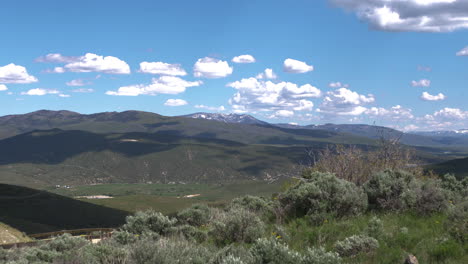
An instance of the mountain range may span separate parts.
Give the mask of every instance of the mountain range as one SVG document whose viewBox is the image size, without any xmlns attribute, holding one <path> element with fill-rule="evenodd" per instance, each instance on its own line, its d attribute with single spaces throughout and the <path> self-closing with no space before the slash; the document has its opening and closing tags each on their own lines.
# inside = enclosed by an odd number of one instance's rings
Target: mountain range
<svg viewBox="0 0 468 264">
<path fill-rule="evenodd" d="M 241 179 L 252 179 L 273 180 L 296 173 L 311 163 L 311 156 L 330 144 L 353 144 L 365 150 L 377 147 L 379 137 L 400 137 L 403 143 L 415 147 L 421 160 L 426 163 L 465 157 L 468 152 L 468 143 L 464 138 L 428 136 L 404 133 L 389 128 L 364 125 L 321 125 L 297 126 L 266 123 L 248 115 L 196 113 L 192 115 L 169 117 L 142 111 L 108 112 L 86 115 L 68 111 L 54 111 L 43 110 L 22 115 L 12 115 L 0 117 L 0 182 L 35 187 L 63 184 L 74 184 L 158 182 L 162 183 L 181 182 L 211 182 L 234 181 Z"/>
</svg>

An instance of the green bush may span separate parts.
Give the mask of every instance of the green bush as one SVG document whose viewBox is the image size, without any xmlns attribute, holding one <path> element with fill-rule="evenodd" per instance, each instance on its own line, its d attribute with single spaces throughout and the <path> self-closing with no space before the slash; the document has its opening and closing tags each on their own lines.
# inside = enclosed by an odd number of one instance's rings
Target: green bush
<svg viewBox="0 0 468 264">
<path fill-rule="evenodd" d="M 449 202 L 447 194 L 447 191 L 442 188 L 439 181 L 430 180 L 426 180 L 419 183 L 419 187 L 415 190 L 416 196 L 416 200 L 413 206 L 414 210 L 418 213 L 422 215 L 427 215 L 438 212 L 445 212 L 448 208 Z"/>
<path fill-rule="evenodd" d="M 114 231 L 112 235 L 112 241 L 122 245 L 127 245 L 135 242 L 137 239 L 136 235 L 127 231 Z"/>
<path fill-rule="evenodd" d="M 429 255 L 431 260 L 435 261 L 437 263 L 445 263 L 447 259 L 454 258 L 458 258 L 464 255 L 464 250 L 461 246 L 461 245 L 457 243 L 453 240 L 444 240 L 446 241 L 442 241 L 429 250 Z"/>
<path fill-rule="evenodd" d="M 364 188 L 368 196 L 369 206 L 375 209 L 400 211 L 408 209 L 413 207 L 417 198 L 415 191 L 417 189 L 418 185 L 414 175 L 401 171 L 387 170 L 373 175 L 369 181 L 364 184 Z"/>
<path fill-rule="evenodd" d="M 206 240 L 208 236 L 207 237 L 207 233 L 193 226 L 189 225 L 182 225 L 180 226 L 172 227 L 168 229 L 167 233 L 170 235 L 179 235 L 190 241 L 195 241 L 199 243 L 200 243 Z"/>
<path fill-rule="evenodd" d="M 233 208 L 226 212 L 220 213 L 216 220 L 212 224 L 212 228 L 210 232 L 211 235 L 218 244 L 228 244 L 234 242 L 242 242 L 251 243 L 261 236 L 264 232 L 264 224 L 257 215 L 247 210 L 240 208 Z"/>
<path fill-rule="evenodd" d="M 193 264 L 203 264 L 210 263 L 210 261 L 213 257 L 216 250 L 194 244 L 182 239 L 169 239 L 163 238 L 157 241 L 149 240 L 140 240 L 132 246 L 131 253 L 131 257 L 132 263 L 145 264 L 172 264 L 176 263 Z"/>
<path fill-rule="evenodd" d="M 215 258 L 214 256 L 212 264 L 243 263 L 254 263 L 254 258 L 250 251 L 243 246 L 241 245 L 231 244 L 221 249 L 217 252 Z"/>
<path fill-rule="evenodd" d="M 373 237 L 377 239 L 379 239 L 385 236 L 384 230 L 383 223 L 378 217 L 374 216 L 375 217 L 372 217 L 368 224 L 364 232 L 367 236 Z"/>
<path fill-rule="evenodd" d="M 194 226 L 199 226 L 204 225 L 209 221 L 210 217 L 210 209 L 207 205 L 203 204 L 196 204 L 182 211 L 177 214 L 177 219 L 182 223 Z"/>
<path fill-rule="evenodd" d="M 52 250 L 43 249 L 38 247 L 32 247 L 30 248 L 25 249 L 21 252 L 22 258 L 23 258 L 29 262 L 27 263 L 50 263 L 61 256 L 59 252 Z"/>
<path fill-rule="evenodd" d="M 256 213 L 263 214 L 265 214 L 272 213 L 273 209 L 272 202 L 262 197 L 247 195 L 232 200 L 230 204 L 230 207 L 240 207 Z"/>
<path fill-rule="evenodd" d="M 338 241 L 335 245 L 335 249 L 338 254 L 342 257 L 348 257 L 355 256 L 361 253 L 369 253 L 377 249 L 379 245 L 378 241 L 374 238 L 364 235 L 356 235 L 347 238 L 341 241 Z"/>
<path fill-rule="evenodd" d="M 54 250 L 58 252 L 64 252 L 69 251 L 73 249 L 77 249 L 89 243 L 87 240 L 81 237 L 73 237 L 72 235 L 68 234 L 64 234 L 62 235 L 57 237 L 52 240 L 46 244 L 43 248 L 49 250 Z"/>
<path fill-rule="evenodd" d="M 257 240 L 250 250 L 255 259 L 255 263 L 262 264 L 296 264 L 302 262 L 302 257 L 299 253 L 292 250 L 286 245 L 275 239 L 268 239 L 262 238 Z"/>
<path fill-rule="evenodd" d="M 452 237 L 461 242 L 464 243 L 468 242 L 468 199 L 465 199 L 465 201 L 454 206 L 449 212 L 448 217 L 444 225 Z"/>
<path fill-rule="evenodd" d="M 313 220 L 318 215 L 319 222 L 325 220 L 321 218 L 332 216 L 340 217 L 356 215 L 360 214 L 366 210 L 367 206 L 367 198 L 365 193 L 355 184 L 338 178 L 332 174 L 326 173 L 315 172 L 308 170 L 303 173 L 305 181 L 297 184 L 279 196 L 280 207 L 284 209 L 286 216 L 293 217 L 301 217 L 308 214 Z"/>
<path fill-rule="evenodd" d="M 70 261 L 70 263 L 96 264 L 124 264 L 128 263 L 129 259 L 129 251 L 127 248 L 120 245 L 107 242 L 103 242 L 98 244 L 85 246 L 80 251 L 75 261 Z"/>
<path fill-rule="evenodd" d="M 447 191 L 449 198 L 452 202 L 457 202 L 468 196 L 468 177 L 466 177 L 462 180 L 457 180 L 457 179 L 454 175 L 450 174 L 446 174 L 442 176 L 441 177 L 441 187 L 445 190 Z"/>
<path fill-rule="evenodd" d="M 324 248 L 320 247 L 318 248 L 314 248 L 310 249 L 310 247 L 305 253 L 302 262 L 304 264 L 338 264 L 342 263 L 342 260 L 338 253 L 332 252 L 326 252 Z"/>
<path fill-rule="evenodd" d="M 177 222 L 175 220 L 163 215 L 162 213 L 150 210 L 143 212 L 138 212 L 132 216 L 127 216 L 126 220 L 126 224 L 122 228 L 123 230 L 135 234 L 141 234 L 153 232 L 157 234 L 164 234 L 168 228 L 172 227 Z"/>
</svg>

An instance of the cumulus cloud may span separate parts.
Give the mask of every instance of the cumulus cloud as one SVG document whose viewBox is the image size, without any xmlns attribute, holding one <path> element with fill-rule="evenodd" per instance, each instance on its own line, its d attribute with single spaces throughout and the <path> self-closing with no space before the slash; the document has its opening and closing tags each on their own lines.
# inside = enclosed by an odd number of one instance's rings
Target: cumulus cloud
<svg viewBox="0 0 468 264">
<path fill-rule="evenodd" d="M 378 30 L 389 31 L 405 31 L 428 32 L 449 32 L 468 28 L 468 0 L 408 0 L 404 1 L 400 0 L 329 0 L 337 6 L 356 13 L 359 18 L 369 24 L 371 28 Z"/>
<path fill-rule="evenodd" d="M 0 84 L 0 91 L 4 91 L 8 90 L 7 86 L 3 84 Z"/>
<path fill-rule="evenodd" d="M 227 84 L 227 86 L 236 89 L 237 91 L 229 101 L 234 111 L 238 113 L 261 111 L 276 111 L 283 110 L 310 111 L 313 107 L 313 103 L 306 99 L 317 98 L 321 96 L 321 91 L 317 88 L 309 84 L 299 86 L 293 83 L 287 82 L 274 83 L 270 81 L 264 81 L 253 78 L 249 78 Z"/>
<path fill-rule="evenodd" d="M 269 116 L 269 118 L 273 119 L 274 118 L 289 118 L 294 116 L 294 111 L 286 110 L 279 110 L 274 113 L 274 114 Z"/>
<path fill-rule="evenodd" d="M 74 79 L 76 80 L 72 80 L 66 83 L 67 86 L 72 86 L 74 87 L 79 86 L 83 86 L 91 84 L 92 83 L 86 82 L 82 79 Z"/>
<path fill-rule="evenodd" d="M 60 94 L 60 92 L 58 90 L 52 89 L 34 88 L 36 89 L 31 89 L 26 92 L 22 92 L 21 94 L 23 95 L 40 96 L 46 95 L 49 94 Z"/>
<path fill-rule="evenodd" d="M 366 114 L 371 117 L 375 118 L 376 117 L 391 121 L 399 121 L 413 119 L 415 118 L 413 114 L 411 109 L 405 108 L 399 105 L 397 105 L 387 109 L 379 107 L 372 107 L 367 110 L 366 109 L 365 115 Z"/>
<path fill-rule="evenodd" d="M 438 101 L 443 100 L 447 97 L 444 94 L 440 93 L 436 95 L 432 95 L 427 92 L 423 92 L 421 96 L 421 99 L 427 101 Z"/>
<path fill-rule="evenodd" d="M 193 68 L 195 77 L 212 78 L 222 78 L 232 74 L 233 68 L 229 66 L 228 62 L 208 57 L 198 59 Z"/>
<path fill-rule="evenodd" d="M 79 57 L 79 59 L 65 65 L 64 68 L 69 71 L 74 72 L 99 72 L 111 74 L 130 74 L 130 68 L 128 64 L 124 61 L 116 57 L 110 56 L 102 56 L 91 53 L 88 53 L 83 56 Z"/>
<path fill-rule="evenodd" d="M 358 94 L 358 93 L 353 91 L 346 88 L 339 88 L 339 89 L 332 91 L 327 92 L 326 96 L 317 111 L 328 116 L 349 116 L 347 115 L 355 116 L 363 114 L 368 109 L 362 105 L 364 105 L 375 102 L 375 97 L 371 94 L 366 95 L 368 96 Z"/>
<path fill-rule="evenodd" d="M 447 107 L 433 113 L 432 117 L 437 118 L 451 120 L 460 120 L 467 119 L 468 117 L 468 111 L 464 111 L 458 108 L 449 108 Z"/>
<path fill-rule="evenodd" d="M 260 73 L 255 77 L 258 79 L 276 79 L 277 77 L 277 76 L 273 71 L 272 69 L 268 68 L 263 71 L 265 72 Z"/>
<path fill-rule="evenodd" d="M 225 107 L 224 106 L 214 107 L 203 105 L 195 105 L 195 108 L 202 109 L 204 109 L 212 111 L 225 111 Z"/>
<path fill-rule="evenodd" d="M 121 87 L 116 91 L 107 91 L 106 93 L 107 95 L 126 96 L 151 95 L 162 94 L 177 94 L 185 92 L 186 88 L 191 87 L 199 86 L 204 82 L 200 81 L 190 82 L 174 76 L 160 76 L 162 77 L 152 79 L 152 83 L 147 85 L 141 84 Z"/>
<path fill-rule="evenodd" d="M 432 70 L 432 68 L 428 66 L 426 66 L 418 65 L 417 69 L 418 71 L 422 71 L 431 72 Z"/>
<path fill-rule="evenodd" d="M 306 64 L 305 62 L 300 61 L 288 58 L 288 59 L 285 60 L 283 64 L 283 70 L 288 73 L 304 73 L 309 72 L 314 70 L 314 67 Z"/>
<path fill-rule="evenodd" d="M 180 106 L 187 105 L 188 103 L 187 101 L 180 99 L 169 99 L 163 104 L 166 106 Z"/>
<path fill-rule="evenodd" d="M 237 63 L 252 63 L 256 62 L 256 59 L 251 55 L 239 55 L 241 56 L 237 56 L 232 59 L 232 62 Z"/>
<path fill-rule="evenodd" d="M 458 56 L 468 56 L 468 46 L 464 48 L 455 54 Z"/>
<path fill-rule="evenodd" d="M 187 75 L 186 71 L 178 64 L 172 64 L 161 62 L 146 62 L 146 61 L 140 63 L 140 69 L 139 71 L 143 73 L 156 74 L 164 75 L 177 76 L 183 76 Z"/>
<path fill-rule="evenodd" d="M 329 87 L 332 88 L 348 88 L 349 86 L 348 84 L 344 84 L 340 82 L 331 82 L 330 84 L 329 82 Z"/>
<path fill-rule="evenodd" d="M 80 89 L 76 89 L 72 90 L 72 92 L 77 93 L 90 93 L 94 92 L 94 89 L 90 88 L 78 88 Z"/>
<path fill-rule="evenodd" d="M 403 131 L 407 132 L 411 131 L 415 131 L 419 129 L 419 127 L 413 124 L 409 124 L 411 125 L 407 125 L 402 128 Z"/>
<path fill-rule="evenodd" d="M 5 66 L 1 67 L 0 68 L 0 83 L 9 83 L 24 84 L 38 82 L 37 78 L 31 75 L 29 75 L 25 67 L 17 65 L 16 65 L 12 63 Z"/>
<path fill-rule="evenodd" d="M 430 87 L 431 83 L 431 81 L 427 79 L 422 79 L 418 81 L 413 80 L 411 83 L 412 86 L 415 87 Z"/>
<path fill-rule="evenodd" d="M 69 63 L 79 61 L 79 57 L 65 56 L 62 55 L 58 53 L 51 53 L 40 57 L 35 60 L 36 62 L 47 63 Z"/>
</svg>

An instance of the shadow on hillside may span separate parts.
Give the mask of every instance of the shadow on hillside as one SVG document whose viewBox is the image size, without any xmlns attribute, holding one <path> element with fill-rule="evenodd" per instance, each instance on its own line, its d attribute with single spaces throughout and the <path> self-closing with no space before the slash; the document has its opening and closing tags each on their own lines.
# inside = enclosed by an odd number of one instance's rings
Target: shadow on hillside
<svg viewBox="0 0 468 264">
<path fill-rule="evenodd" d="M 34 131 L 24 134 L 6 139 L 0 141 L 0 165 L 19 163 L 30 163 L 57 164 L 62 162 L 67 159 L 82 153 L 107 151 L 116 152 L 131 157 L 144 155 L 152 153 L 168 151 L 175 148 L 180 145 L 195 144 L 210 144 L 212 147 L 217 145 L 226 146 L 242 146 L 245 144 L 227 140 L 211 138 L 207 138 L 185 137 L 180 131 L 174 130 L 168 130 L 151 133 L 136 132 L 121 134 L 98 134 L 84 131 L 52 129 L 48 130 Z"/>
<path fill-rule="evenodd" d="M 0 184 L 0 221 L 28 234 L 63 230 L 87 228 L 99 228 L 116 227 L 121 226 L 125 221 L 125 217 L 130 213 L 123 211 L 101 206 L 46 192 L 19 186 Z"/>
</svg>

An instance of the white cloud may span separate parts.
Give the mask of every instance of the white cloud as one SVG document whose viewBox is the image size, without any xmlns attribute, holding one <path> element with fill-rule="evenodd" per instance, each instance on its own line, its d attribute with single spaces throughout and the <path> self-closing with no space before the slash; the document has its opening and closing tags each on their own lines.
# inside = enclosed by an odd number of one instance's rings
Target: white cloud
<svg viewBox="0 0 468 264">
<path fill-rule="evenodd" d="M 79 57 L 65 56 L 62 55 L 57 53 L 51 53 L 40 57 L 35 60 L 36 62 L 49 63 L 69 63 L 79 61 Z"/>
<path fill-rule="evenodd" d="M 318 107 L 317 112 L 324 114 L 328 116 L 343 116 L 350 115 L 355 116 L 363 114 L 368 109 L 362 105 L 372 103 L 376 100 L 372 94 L 368 94 L 367 96 L 359 94 L 346 88 L 340 88 L 333 91 L 328 91 L 319 109 Z"/>
<path fill-rule="evenodd" d="M 464 48 L 455 54 L 458 56 L 468 56 L 468 46 Z"/>
<path fill-rule="evenodd" d="M 49 94 L 57 94 L 61 93 L 57 90 L 52 89 L 34 88 L 36 89 L 31 89 L 26 92 L 22 92 L 21 94 L 23 95 L 40 96 L 46 95 Z"/>
<path fill-rule="evenodd" d="M 440 93 L 436 95 L 432 95 L 427 92 L 423 92 L 421 96 L 421 99 L 427 101 L 438 101 L 443 100 L 447 97 L 444 94 Z"/>
<path fill-rule="evenodd" d="M 77 93 L 90 93 L 94 92 L 94 89 L 88 88 L 78 88 L 80 89 L 76 89 L 72 90 L 72 92 Z"/>
<path fill-rule="evenodd" d="M 255 77 L 258 79 L 276 79 L 277 77 L 277 76 L 273 71 L 272 69 L 268 68 L 263 71 L 265 72 L 260 73 Z"/>
<path fill-rule="evenodd" d="M 75 87 L 79 86 L 83 86 L 91 84 L 91 83 L 86 82 L 82 79 L 74 79 L 76 80 L 72 80 L 66 83 L 67 86 L 71 86 Z"/>
<path fill-rule="evenodd" d="M 42 72 L 46 73 L 64 73 L 67 71 L 62 67 L 56 67 L 52 69 L 47 69 Z"/>
<path fill-rule="evenodd" d="M 337 6 L 356 13 L 360 19 L 368 23 L 373 29 L 387 31 L 405 31 L 428 32 L 449 32 L 468 28 L 468 0 L 367 0 L 329 0 Z"/>
<path fill-rule="evenodd" d="M 102 56 L 91 53 L 88 53 L 80 57 L 75 61 L 69 63 L 64 66 L 65 69 L 72 72 L 99 72 L 111 74 L 130 74 L 130 69 L 129 65 L 125 62 L 116 57 L 110 56 Z"/>
<path fill-rule="evenodd" d="M 428 66 L 426 66 L 418 65 L 417 69 L 418 71 L 422 71 L 431 72 L 432 70 L 432 68 Z"/>
<path fill-rule="evenodd" d="M 315 87 L 309 84 L 299 86 L 293 83 L 287 82 L 274 83 L 270 81 L 264 81 L 253 78 L 249 78 L 227 84 L 227 86 L 236 89 L 237 91 L 229 101 L 235 112 L 239 113 L 261 111 L 277 111 L 281 110 L 298 111 L 309 111 L 313 108 L 313 103 L 306 99 L 313 98 L 317 98 L 321 96 L 321 91 Z"/>
<path fill-rule="evenodd" d="M 283 69 L 285 72 L 292 73 L 304 73 L 309 72 L 314 70 L 314 67 L 306 64 L 305 62 L 300 61 L 288 58 L 288 59 L 285 60 L 283 64 Z"/>
<path fill-rule="evenodd" d="M 212 107 L 204 105 L 195 105 L 195 108 L 202 109 L 204 109 L 212 111 L 225 111 L 225 107 L 223 106 L 216 107 Z"/>
<path fill-rule="evenodd" d="M 269 118 L 289 118 L 294 116 L 294 112 L 289 110 L 279 110 L 274 113 L 274 114 L 269 116 Z"/>
<path fill-rule="evenodd" d="M 418 81 L 412 81 L 411 84 L 413 87 L 430 87 L 431 83 L 431 81 L 427 79 L 422 79 Z"/>
<path fill-rule="evenodd" d="M 251 55 L 239 55 L 241 56 L 237 56 L 232 59 L 232 62 L 237 63 L 252 63 L 256 62 L 256 59 Z"/>
<path fill-rule="evenodd" d="M 180 99 L 169 99 L 163 104 L 166 106 L 180 106 L 187 105 L 188 103 L 187 101 Z"/>
<path fill-rule="evenodd" d="M 59 94 L 59 97 L 65 98 L 72 97 L 70 95 L 64 94 Z"/>
<path fill-rule="evenodd" d="M 7 86 L 3 84 L 0 84 L 0 91 L 4 91 L 8 90 Z"/>
<path fill-rule="evenodd" d="M 411 131 L 415 131 L 419 129 L 419 127 L 413 124 L 409 124 L 411 125 L 407 125 L 402 128 L 402 130 L 406 132 Z"/>
<path fill-rule="evenodd" d="M 126 96 L 151 95 L 162 94 L 177 94 L 185 92 L 186 88 L 191 87 L 199 86 L 204 83 L 201 81 L 190 82 L 174 76 L 162 76 L 158 78 L 153 78 L 151 84 L 147 85 L 140 84 L 121 87 L 116 91 L 107 91 L 106 93 L 107 95 Z"/>
<path fill-rule="evenodd" d="M 399 105 L 396 105 L 388 109 L 377 107 L 372 107 L 370 108 L 365 112 L 368 116 L 373 117 L 377 117 L 382 118 L 386 120 L 393 121 L 403 121 L 411 119 L 415 119 L 411 109 L 405 108 Z"/>
<path fill-rule="evenodd" d="M 17 65 L 16 65 L 12 63 L 5 66 L 1 67 L 0 68 L 0 83 L 11 83 L 22 84 L 38 82 L 37 78 L 31 75 L 29 75 L 25 67 Z"/>
<path fill-rule="evenodd" d="M 164 75 L 177 76 L 183 76 L 187 75 L 186 71 L 178 64 L 172 64 L 161 62 L 146 62 L 146 61 L 140 63 L 140 69 L 139 71 L 143 73 L 156 74 Z"/>
<path fill-rule="evenodd" d="M 229 66 L 228 62 L 220 60 L 213 58 L 206 57 L 204 58 L 198 59 L 193 68 L 195 77 L 214 78 L 222 78 L 232 74 L 233 68 Z"/>
<path fill-rule="evenodd" d="M 468 117 L 468 111 L 464 111 L 460 109 L 456 108 L 449 108 L 447 107 L 445 108 L 435 112 L 433 115 L 434 118 L 444 119 L 453 120 L 460 120 L 467 119 Z"/>
<path fill-rule="evenodd" d="M 330 84 L 329 82 L 329 87 L 332 88 L 348 88 L 349 86 L 348 84 L 344 84 L 340 82 L 331 82 Z"/>
</svg>

